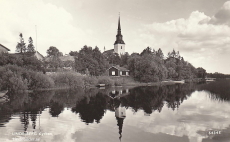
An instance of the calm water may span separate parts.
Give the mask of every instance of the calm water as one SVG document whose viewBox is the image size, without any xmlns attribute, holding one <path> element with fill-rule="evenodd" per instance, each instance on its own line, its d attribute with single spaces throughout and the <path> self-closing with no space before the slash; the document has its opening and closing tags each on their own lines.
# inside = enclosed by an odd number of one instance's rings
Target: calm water
<svg viewBox="0 0 230 142">
<path fill-rule="evenodd" d="M 222 98 L 201 89 L 197 90 L 197 86 L 193 84 L 188 84 L 180 85 L 175 85 L 160 87 L 113 88 L 105 89 L 94 89 L 86 90 L 80 89 L 74 90 L 49 91 L 26 93 L 8 94 L 11 101 L 0 104 L 0 142 L 23 141 L 58 142 L 117 142 L 121 141 L 126 142 L 215 142 L 230 142 L 230 103 L 228 99 Z M 220 134 L 209 134 L 210 130 L 220 131 Z"/>
</svg>

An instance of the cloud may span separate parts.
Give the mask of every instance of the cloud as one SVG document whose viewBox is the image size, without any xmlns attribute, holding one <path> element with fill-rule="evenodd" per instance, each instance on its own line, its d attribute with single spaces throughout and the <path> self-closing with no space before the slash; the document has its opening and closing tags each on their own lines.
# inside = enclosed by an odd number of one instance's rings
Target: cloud
<svg viewBox="0 0 230 142">
<path fill-rule="evenodd" d="M 37 25 L 37 46 L 39 51 L 45 54 L 46 50 L 51 46 L 56 46 L 59 50 L 63 52 L 67 52 L 77 46 L 82 47 L 85 42 L 86 33 L 80 28 L 73 26 L 72 22 L 74 17 L 64 9 L 62 7 L 58 7 L 54 5 L 49 3 L 45 3 L 42 1 L 32 0 L 28 1 L 26 0 L 18 1 L 6 0 L 2 0 L 0 7 L 0 13 L 6 13 L 0 15 L 1 22 L 0 27 L 1 35 L 5 35 L 0 37 L 0 43 L 11 49 L 11 52 L 14 52 L 16 45 L 19 40 L 19 33 L 23 34 L 25 42 L 28 43 L 28 39 L 31 35 L 34 41 L 34 45 L 36 45 L 36 36 L 35 25 Z"/>
<path fill-rule="evenodd" d="M 226 63 L 226 59 L 230 53 L 229 44 L 230 46 L 230 27 L 227 25 L 215 25 L 208 22 L 204 22 L 212 19 L 212 18 L 199 11 L 193 11 L 187 19 L 184 18 L 168 21 L 164 23 L 156 23 L 145 25 L 142 31 L 142 37 L 145 38 L 145 43 L 149 43 L 149 45 L 153 45 L 153 48 L 159 48 L 163 49 L 163 52 L 166 53 L 174 49 L 179 50 L 182 56 L 196 67 L 202 66 L 202 67 L 206 68 L 208 72 L 215 72 L 216 66 L 212 65 L 221 61 L 220 65 L 224 65 L 221 63 Z M 219 72 L 223 72 L 227 69 L 224 69 Z M 218 67 L 219 69 L 224 67 Z M 224 56 L 225 58 L 220 59 Z M 226 66 L 230 69 L 230 67 Z"/>
<path fill-rule="evenodd" d="M 230 1 L 226 1 L 228 2 L 225 2 L 223 6 L 221 8 L 208 22 L 208 23 L 213 24 L 225 24 L 230 25 Z"/>
</svg>

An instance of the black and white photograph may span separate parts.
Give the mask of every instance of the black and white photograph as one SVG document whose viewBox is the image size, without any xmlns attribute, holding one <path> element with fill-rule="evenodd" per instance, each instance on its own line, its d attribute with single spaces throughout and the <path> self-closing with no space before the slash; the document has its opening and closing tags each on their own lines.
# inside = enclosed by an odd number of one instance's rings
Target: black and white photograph
<svg viewBox="0 0 230 142">
<path fill-rule="evenodd" d="M 0 0 L 0 142 L 230 142 L 230 0 Z"/>
</svg>

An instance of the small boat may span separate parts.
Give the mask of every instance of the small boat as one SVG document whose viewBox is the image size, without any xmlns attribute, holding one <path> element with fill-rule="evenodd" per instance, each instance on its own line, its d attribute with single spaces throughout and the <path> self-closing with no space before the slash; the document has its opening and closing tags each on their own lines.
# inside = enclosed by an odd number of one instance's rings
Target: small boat
<svg viewBox="0 0 230 142">
<path fill-rule="evenodd" d="M 181 84 L 185 83 L 185 80 L 181 80 L 179 81 L 172 81 L 175 83 L 183 83 Z"/>
<path fill-rule="evenodd" d="M 105 84 L 99 84 L 96 86 L 101 87 L 105 87 Z"/>
<path fill-rule="evenodd" d="M 206 82 L 212 82 L 216 80 L 216 78 L 205 78 Z"/>
<path fill-rule="evenodd" d="M 6 91 L 0 91 L 0 98 L 5 96 L 8 91 L 9 90 L 4 90 Z"/>
</svg>

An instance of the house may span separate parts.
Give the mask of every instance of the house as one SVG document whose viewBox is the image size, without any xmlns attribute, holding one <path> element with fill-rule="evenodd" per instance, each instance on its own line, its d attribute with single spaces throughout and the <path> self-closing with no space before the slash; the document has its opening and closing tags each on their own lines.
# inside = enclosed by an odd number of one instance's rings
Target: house
<svg viewBox="0 0 230 142">
<path fill-rule="evenodd" d="M 116 77 L 123 76 L 129 76 L 129 70 L 123 67 L 117 66 L 113 66 L 108 69 L 107 70 L 106 74 L 109 76 L 118 76 Z"/>
<path fill-rule="evenodd" d="M 33 56 L 39 60 L 42 61 L 44 60 L 44 56 L 37 51 L 35 52 L 31 52 L 19 53 L 15 53 L 10 55 L 16 56 L 20 56 L 33 57 Z"/>
<path fill-rule="evenodd" d="M 75 57 L 74 56 L 66 55 L 64 56 L 60 56 L 58 57 L 61 62 L 63 63 L 63 69 L 72 70 L 73 68 L 74 63 L 75 61 Z M 47 62 L 51 62 L 53 57 L 46 57 L 45 60 Z"/>
<path fill-rule="evenodd" d="M 0 45 L 0 53 L 9 53 L 7 52 L 11 50 L 1 44 Z"/>
</svg>

